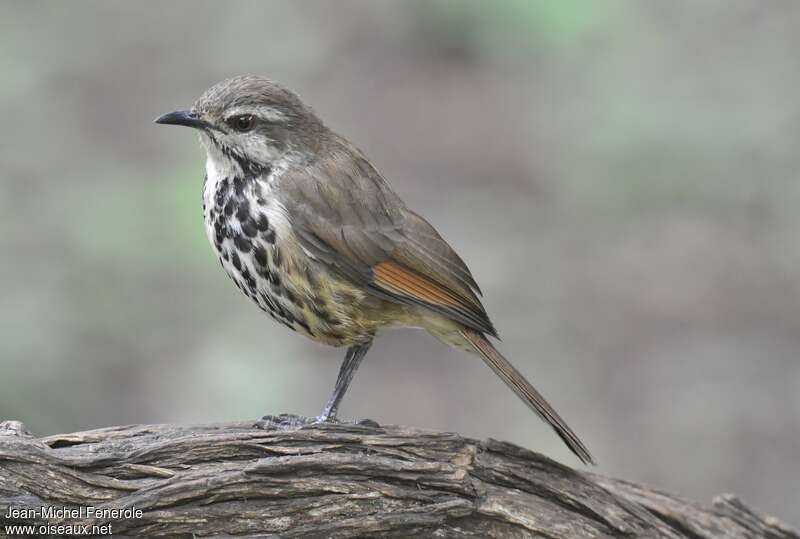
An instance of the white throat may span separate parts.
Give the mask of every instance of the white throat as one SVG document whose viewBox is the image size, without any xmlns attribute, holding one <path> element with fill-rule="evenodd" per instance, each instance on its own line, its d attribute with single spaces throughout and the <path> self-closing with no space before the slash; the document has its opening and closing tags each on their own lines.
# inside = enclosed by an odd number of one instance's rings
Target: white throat
<svg viewBox="0 0 800 539">
<path fill-rule="evenodd" d="M 207 181 L 216 184 L 220 179 L 227 178 L 241 177 L 243 173 L 242 169 L 236 161 L 227 157 L 217 150 L 208 148 L 207 152 L 206 169 Z"/>
<path fill-rule="evenodd" d="M 262 206 L 262 210 L 266 213 L 275 230 L 278 239 L 282 241 L 291 241 L 291 227 L 284 206 L 273 195 L 276 184 L 284 173 L 292 166 L 304 158 L 304 154 L 289 152 L 276 161 L 272 163 L 268 172 L 258 178 L 251 188 L 245 191 L 246 195 L 252 197 L 251 203 L 254 208 L 257 204 L 256 198 Z M 214 231 L 210 218 L 210 212 L 216 203 L 216 196 L 221 183 L 225 181 L 232 182 L 234 178 L 242 178 L 242 171 L 238 163 L 220 152 L 209 149 L 207 153 L 206 170 L 206 177 L 203 188 L 203 198 L 207 235 L 213 246 Z M 234 218 L 232 226 L 237 227 Z"/>
<path fill-rule="evenodd" d="M 238 162 L 234 159 L 224 154 L 205 134 L 201 133 L 200 139 L 202 144 L 206 150 L 207 155 L 206 170 L 208 178 L 241 177 L 244 173 Z"/>
<path fill-rule="evenodd" d="M 264 138 L 254 134 L 248 135 L 240 135 L 233 142 L 225 139 L 231 135 L 221 134 L 215 135 L 213 140 L 209 134 L 201 131 L 200 140 L 207 153 L 207 162 L 213 163 L 214 170 L 224 177 L 240 177 L 251 174 L 253 170 L 243 170 L 243 166 L 247 167 L 249 163 L 255 164 L 257 170 L 265 170 L 271 167 L 273 163 L 278 163 L 285 159 L 289 158 L 288 154 L 294 153 L 264 142 Z"/>
</svg>

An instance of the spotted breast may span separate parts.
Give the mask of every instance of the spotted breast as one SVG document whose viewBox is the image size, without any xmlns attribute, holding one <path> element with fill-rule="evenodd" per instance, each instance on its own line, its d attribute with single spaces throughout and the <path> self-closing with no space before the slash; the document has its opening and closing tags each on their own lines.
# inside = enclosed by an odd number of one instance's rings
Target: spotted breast
<svg viewBox="0 0 800 539">
<path fill-rule="evenodd" d="M 335 346 L 347 346 L 371 338 L 374 330 L 366 326 L 356 314 L 358 303 L 365 299 L 362 291 L 330 275 L 324 268 L 313 266 L 313 260 L 300 254 L 284 209 L 271 193 L 280 173 L 279 167 L 252 174 L 226 176 L 218 173 L 215 167 L 208 166 L 203 187 L 203 210 L 207 236 L 223 268 L 242 293 L 278 322 L 316 341 Z"/>
</svg>

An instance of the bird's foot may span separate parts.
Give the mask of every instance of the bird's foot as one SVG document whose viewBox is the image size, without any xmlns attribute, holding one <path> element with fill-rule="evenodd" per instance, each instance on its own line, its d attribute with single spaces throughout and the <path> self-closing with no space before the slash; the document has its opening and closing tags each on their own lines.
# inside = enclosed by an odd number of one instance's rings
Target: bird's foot
<svg viewBox="0 0 800 539">
<path fill-rule="evenodd" d="M 353 425 L 364 426 L 374 428 L 379 428 L 382 426 L 376 421 L 368 418 L 356 420 L 341 420 L 335 415 L 329 415 L 323 414 L 314 418 L 313 424 L 319 425 L 322 424 L 334 424 Z"/>
<path fill-rule="evenodd" d="M 293 414 L 281 414 L 277 416 L 273 415 L 266 415 L 262 417 L 255 422 L 254 427 L 263 430 L 284 430 L 297 429 L 307 425 L 316 423 L 315 419 Z"/>
<path fill-rule="evenodd" d="M 257 420 L 254 424 L 254 428 L 265 430 L 287 430 L 298 429 L 306 426 L 335 425 L 353 425 L 374 428 L 381 428 L 380 424 L 372 419 L 348 420 L 342 420 L 334 415 L 322 415 L 310 418 L 293 414 L 281 414 L 279 415 L 266 415 Z"/>
</svg>

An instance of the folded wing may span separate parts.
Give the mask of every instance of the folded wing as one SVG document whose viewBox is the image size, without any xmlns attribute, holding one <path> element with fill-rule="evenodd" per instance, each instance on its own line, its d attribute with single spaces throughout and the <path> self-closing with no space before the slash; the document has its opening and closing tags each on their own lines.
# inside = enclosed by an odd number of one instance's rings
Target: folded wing
<svg viewBox="0 0 800 539">
<path fill-rule="evenodd" d="M 291 199 L 284 202 L 293 224 L 294 231 L 304 249 L 334 271 L 360 285 L 376 296 L 403 304 L 419 305 L 446 316 L 482 333 L 497 335 L 478 297 L 480 291 L 465 263 L 427 221 L 406 207 L 376 170 L 354 148 L 349 151 L 335 151 L 300 172 L 285 173 L 280 179 L 281 193 Z"/>
</svg>

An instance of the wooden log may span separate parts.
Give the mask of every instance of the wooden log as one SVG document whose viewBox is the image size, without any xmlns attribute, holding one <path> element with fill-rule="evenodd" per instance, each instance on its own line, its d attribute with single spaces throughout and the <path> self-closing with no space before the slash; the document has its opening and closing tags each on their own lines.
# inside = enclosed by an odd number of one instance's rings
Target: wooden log
<svg viewBox="0 0 800 539">
<path fill-rule="evenodd" d="M 8 525 L 93 526 L 109 525 L 114 537 L 160 537 L 379 538 L 435 537 L 440 538 L 588 538 L 592 537 L 741 538 L 800 539 L 800 535 L 774 518 L 761 516 L 730 494 L 717 497 L 707 506 L 628 482 L 575 470 L 521 447 L 493 440 L 478 441 L 455 434 L 404 427 L 349 424 L 312 424 L 304 418 L 281 415 L 257 430 L 250 422 L 198 425 L 135 425 L 35 438 L 18 422 L 0 422 L 0 535 Z M 80 514 L 57 516 L 66 507 Z"/>
</svg>

